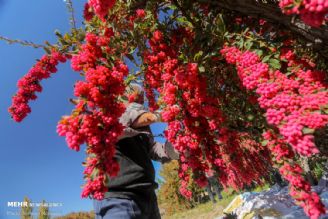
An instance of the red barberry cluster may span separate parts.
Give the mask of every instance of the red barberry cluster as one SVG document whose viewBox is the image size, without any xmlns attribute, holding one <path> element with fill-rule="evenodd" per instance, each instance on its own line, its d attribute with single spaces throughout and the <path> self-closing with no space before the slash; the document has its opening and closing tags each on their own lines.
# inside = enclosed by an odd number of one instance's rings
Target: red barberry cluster
<svg viewBox="0 0 328 219">
<path fill-rule="evenodd" d="M 295 0 L 280 0 L 279 5 L 282 10 L 284 13 L 289 15 L 292 14 L 298 14 L 299 12 L 299 6 L 300 6 L 299 4 L 295 4 Z"/>
<path fill-rule="evenodd" d="M 109 68 L 109 64 L 104 56 L 103 51 L 110 52 L 109 44 L 110 38 L 113 34 L 111 29 L 106 29 L 103 35 L 97 35 L 89 33 L 86 36 L 86 43 L 82 45 L 78 54 L 73 56 L 72 61 L 72 68 L 77 71 L 85 71 L 85 81 L 78 81 L 75 85 L 74 93 L 77 98 L 77 104 L 73 113 L 69 116 L 62 119 L 57 128 L 59 135 L 64 136 L 70 148 L 78 151 L 81 144 L 86 144 L 88 158 L 85 164 L 86 168 L 84 172 L 87 181 L 82 193 L 82 197 L 87 197 L 91 195 L 96 199 L 103 199 L 104 194 L 107 190 L 106 183 L 108 176 L 115 176 L 118 172 L 119 166 L 114 157 L 116 143 L 123 130 L 123 126 L 119 123 L 119 119 L 125 110 L 125 106 L 117 99 L 125 92 L 124 78 L 128 73 L 128 67 L 119 61 L 115 62 L 113 67 Z"/>
<path fill-rule="evenodd" d="M 89 0 L 89 5 L 93 8 L 95 13 L 101 20 L 105 21 L 105 17 L 107 16 L 108 12 L 115 4 L 116 0 Z"/>
<path fill-rule="evenodd" d="M 67 57 L 54 49 L 50 55 L 44 55 L 26 75 L 18 81 L 17 85 L 19 89 L 16 94 L 13 98 L 11 108 L 10 106 L 9 111 L 13 119 L 17 122 L 21 122 L 31 111 L 29 104 L 29 101 L 37 99 L 36 92 L 42 92 L 42 87 L 40 84 L 41 81 L 50 77 L 50 75 L 57 72 L 57 66 L 59 62 L 66 62 Z"/>
<path fill-rule="evenodd" d="M 267 149 L 263 147 L 253 139 L 249 133 L 233 131 L 221 127 L 218 140 L 220 142 L 213 152 L 217 153 L 214 163 L 219 173 L 219 179 L 223 186 L 227 187 L 231 187 L 237 190 L 245 188 L 245 186 L 249 186 L 253 183 L 262 184 L 262 177 L 266 176 L 269 170 L 268 167 L 271 163 Z"/>
<path fill-rule="evenodd" d="M 110 52 L 110 48 L 108 46 L 110 39 L 113 35 L 113 31 L 110 29 L 106 29 L 105 34 L 102 36 L 98 36 L 92 33 L 87 33 L 85 38 L 86 42 L 86 43 L 82 45 L 78 56 L 74 56 L 72 57 L 71 66 L 73 70 L 78 71 L 83 71 L 87 72 L 88 69 L 92 69 L 96 68 L 98 58 L 99 59 L 105 62 L 105 60 L 102 56 L 102 49 L 108 50 L 106 52 Z"/>
<path fill-rule="evenodd" d="M 300 14 L 301 17 L 303 21 L 309 25 L 316 27 L 318 27 L 322 25 L 328 12 L 328 1 L 324 0 L 302 0 L 301 2 L 293 0 L 282 0 L 278 3 L 283 12 L 287 14 Z"/>
<path fill-rule="evenodd" d="M 175 35 L 171 36 L 170 41 L 170 45 L 164 43 L 164 37 L 163 33 L 159 31 L 155 31 L 150 41 L 150 51 L 145 54 L 144 61 L 147 65 L 145 76 L 145 80 L 147 88 L 146 92 L 151 104 L 156 106 L 156 98 L 154 94 L 158 92 L 161 100 L 165 105 L 162 115 L 164 121 L 168 123 L 168 128 L 165 134 L 168 139 L 180 153 L 180 161 L 179 178 L 182 180 L 180 190 L 183 195 L 190 198 L 192 194 L 188 189 L 189 174 L 192 169 L 194 180 L 201 186 L 205 186 L 207 182 L 206 174 L 213 169 L 217 171 L 220 182 L 227 186 L 232 186 L 237 189 L 240 189 L 254 181 L 260 182 L 260 176 L 265 175 L 267 168 L 262 159 L 264 155 L 260 155 L 261 147 L 250 138 L 246 141 L 245 135 L 233 132 L 226 129 L 220 129 L 220 125 L 224 121 L 222 113 L 219 108 L 220 103 L 217 97 L 210 96 L 207 91 L 207 82 L 206 77 L 199 72 L 199 66 L 195 63 L 189 63 L 183 64 L 178 60 L 177 47 L 184 42 L 183 37 L 187 40 L 193 39 L 191 32 L 179 30 L 179 36 Z M 248 142 L 246 147 L 242 142 Z M 242 155 L 247 152 L 247 156 Z M 251 149 L 247 149 L 248 145 Z"/>
<path fill-rule="evenodd" d="M 196 177 L 195 180 L 200 186 L 204 186 L 208 183 L 205 174 L 210 168 L 210 161 L 203 158 L 203 152 L 213 153 L 212 149 L 216 144 L 210 130 L 217 128 L 222 120 L 222 115 L 217 106 L 218 104 L 217 99 L 212 99 L 207 96 L 206 87 L 206 79 L 200 75 L 198 71 L 198 65 L 194 63 L 180 64 L 176 61 L 170 60 L 164 64 L 164 71 L 162 76 L 168 79 L 163 83 L 162 96 L 166 106 L 163 111 L 163 117 L 164 121 L 168 122 L 168 128 L 166 135 L 169 141 L 173 143 L 175 147 L 180 153 L 180 158 L 182 165 L 180 169 L 179 175 L 183 182 L 180 191 L 187 196 L 191 195 L 186 186 L 188 179 L 186 168 L 191 169 Z M 176 128 L 179 123 L 182 129 Z M 178 92 L 182 93 L 179 99 Z"/>
<path fill-rule="evenodd" d="M 144 57 L 144 62 L 147 67 L 144 74 L 145 79 L 144 81 L 144 85 L 146 96 L 149 102 L 149 106 L 150 110 L 156 110 L 158 107 L 157 102 L 156 104 L 155 90 L 158 90 L 163 85 L 163 81 L 159 79 L 167 80 L 164 76 L 162 78 L 163 65 L 166 60 L 169 59 L 171 64 L 170 65 L 174 64 L 175 60 L 171 60 L 171 57 L 176 57 L 175 52 L 164 42 L 164 38 L 163 33 L 157 30 L 153 33 L 153 37 L 149 41 L 149 43 L 151 48 L 151 52 L 145 52 Z M 168 63 L 165 65 L 169 65 Z"/>
<path fill-rule="evenodd" d="M 323 127 L 328 121 L 328 116 L 319 111 L 326 106 L 328 99 L 328 93 L 325 91 L 326 87 L 321 81 L 316 80 L 318 71 L 297 69 L 299 70 L 295 71 L 296 78 L 290 78 L 278 70 L 276 71 L 269 71 L 269 66 L 261 62 L 258 56 L 254 53 L 249 51 L 243 52 L 234 47 L 226 47 L 220 51 L 225 56 L 228 63 L 236 64 L 238 74 L 244 86 L 249 90 L 255 90 L 259 96 L 258 101 L 261 107 L 266 110 L 266 115 L 268 123 L 274 125 L 279 129 L 280 133 L 289 144 L 301 155 L 309 156 L 319 152 L 314 143 L 312 133 L 307 133 L 308 129 L 315 129 Z"/>
<path fill-rule="evenodd" d="M 146 15 L 146 14 L 145 10 L 141 9 L 137 9 L 136 12 L 136 17 L 141 19 L 145 17 Z"/>
<path fill-rule="evenodd" d="M 93 17 L 94 16 L 94 12 L 93 12 L 91 7 L 90 7 L 89 3 L 86 3 L 84 6 L 83 16 L 86 21 L 90 21 Z"/>
<path fill-rule="evenodd" d="M 235 47 L 225 47 L 220 51 L 229 64 L 236 64 L 238 74 L 242 82 L 246 89 L 255 91 L 259 97 L 258 102 L 261 108 L 265 109 L 268 123 L 276 126 L 281 134 L 280 138 L 275 135 L 271 132 L 267 132 L 263 135 L 264 139 L 268 141 L 268 146 L 275 156 L 277 161 L 283 161 L 286 159 L 291 159 L 295 156 L 287 144 L 291 145 L 299 154 L 308 156 L 318 152 L 313 140 L 313 134 L 304 132 L 307 128 L 314 129 L 323 127 L 328 121 L 328 116 L 320 112 L 320 109 L 326 105 L 328 101 L 326 86 L 322 81 L 322 77 L 318 76 L 319 72 L 302 68 L 297 68 L 296 66 L 300 67 L 300 63 L 291 51 L 282 52 L 282 58 L 287 59 L 289 67 L 295 67 L 292 71 L 296 76 L 290 78 L 278 70 L 276 71 L 270 71 L 268 65 L 261 62 L 260 58 L 254 53 L 249 51 L 243 52 Z M 311 192 L 309 185 L 302 177 L 298 167 L 293 166 L 287 171 L 288 161 L 280 170 L 283 175 L 291 184 L 291 195 L 300 202 L 306 213 L 312 218 L 318 218 L 325 210 L 317 194 Z"/>
<path fill-rule="evenodd" d="M 294 156 L 293 152 L 290 150 L 289 146 L 272 131 L 266 131 L 263 135 L 264 139 L 268 141 L 267 145 L 276 157 L 278 161 L 284 164 L 280 167 L 280 172 L 283 177 L 289 182 L 290 190 L 290 194 L 299 204 L 304 210 L 307 215 L 312 219 L 317 219 L 321 214 L 325 214 L 326 210 L 317 193 L 311 191 L 311 186 L 302 176 L 303 171 L 301 167 L 296 163 L 290 161 Z"/>
</svg>

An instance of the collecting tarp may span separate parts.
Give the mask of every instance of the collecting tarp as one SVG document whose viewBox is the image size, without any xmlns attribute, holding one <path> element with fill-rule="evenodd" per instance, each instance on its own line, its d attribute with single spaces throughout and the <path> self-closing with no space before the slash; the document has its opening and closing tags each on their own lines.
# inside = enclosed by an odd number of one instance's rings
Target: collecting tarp
<svg viewBox="0 0 328 219">
<path fill-rule="evenodd" d="M 238 219 L 261 219 L 259 218 L 268 219 L 304 219 L 308 218 L 305 214 L 302 208 L 296 205 L 293 198 L 288 194 L 288 187 L 273 186 L 273 187 L 267 190 L 260 192 L 246 192 L 238 196 L 224 209 L 224 213 L 232 213 L 236 215 Z M 328 208 L 328 189 L 327 185 L 320 184 L 317 186 L 312 187 L 320 196 L 326 207 Z M 321 219 L 328 219 L 328 214 L 321 217 Z M 220 217 L 216 219 L 224 218 L 225 217 Z"/>
</svg>

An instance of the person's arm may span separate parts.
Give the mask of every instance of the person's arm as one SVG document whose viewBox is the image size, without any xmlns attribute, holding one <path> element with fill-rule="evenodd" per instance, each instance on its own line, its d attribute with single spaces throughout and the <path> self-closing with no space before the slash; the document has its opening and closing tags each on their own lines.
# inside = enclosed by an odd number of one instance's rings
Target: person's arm
<svg viewBox="0 0 328 219">
<path fill-rule="evenodd" d="M 135 119 L 131 126 L 133 128 L 138 128 L 148 126 L 152 124 L 157 122 L 161 122 L 161 118 L 160 113 L 154 112 L 156 113 L 146 112 L 145 112 L 140 115 L 140 116 Z"/>
</svg>

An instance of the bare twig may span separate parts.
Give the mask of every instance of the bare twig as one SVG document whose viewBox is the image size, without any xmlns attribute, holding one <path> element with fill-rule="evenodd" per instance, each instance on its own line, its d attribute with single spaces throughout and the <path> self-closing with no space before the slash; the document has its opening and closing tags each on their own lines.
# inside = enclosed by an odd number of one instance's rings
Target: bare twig
<svg viewBox="0 0 328 219">
<path fill-rule="evenodd" d="M 65 0 L 66 5 L 68 10 L 70 14 L 70 23 L 72 27 L 72 28 L 76 29 L 76 21 L 75 16 L 74 9 L 73 5 L 72 0 Z"/>
<path fill-rule="evenodd" d="M 7 42 L 9 44 L 19 44 L 25 46 L 30 46 L 34 48 L 43 48 L 43 49 L 47 47 L 44 45 L 34 43 L 29 41 L 16 39 L 12 39 L 2 36 L 0 36 L 0 40 Z"/>
</svg>

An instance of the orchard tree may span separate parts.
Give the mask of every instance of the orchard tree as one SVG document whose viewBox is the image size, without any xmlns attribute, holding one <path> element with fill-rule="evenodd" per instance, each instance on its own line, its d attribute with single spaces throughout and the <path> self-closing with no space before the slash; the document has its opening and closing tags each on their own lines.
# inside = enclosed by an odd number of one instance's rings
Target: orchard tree
<svg viewBox="0 0 328 219">
<path fill-rule="evenodd" d="M 20 218 L 23 219 L 30 219 L 34 218 L 32 217 L 33 207 L 29 204 L 31 204 L 31 200 L 27 197 L 24 197 L 23 203 L 25 204 L 21 207 L 21 209 Z"/>
<path fill-rule="evenodd" d="M 182 195 L 179 191 L 181 181 L 178 174 L 179 165 L 177 161 L 173 161 L 163 165 L 160 171 L 159 175 L 162 177 L 163 181 L 160 185 L 160 187 L 157 194 L 161 208 L 165 209 L 165 215 L 171 215 L 177 212 L 184 210 L 189 209 L 193 207 L 197 204 L 199 204 L 199 197 L 204 193 L 204 189 L 201 189 L 194 181 L 192 177 L 189 180 L 188 185 L 188 189 L 193 192 L 192 199 L 188 199 Z"/>
<path fill-rule="evenodd" d="M 327 145 L 323 139 L 327 132 L 328 108 L 327 79 L 328 39 L 327 19 L 328 0 L 246 0 L 224 1 L 197 0 L 193 1 L 177 0 L 89 0 L 85 5 L 84 16 L 85 20 L 83 28 L 77 29 L 73 17 L 71 32 L 64 34 L 57 32 L 58 42 L 42 46 L 47 52 L 18 83 L 18 90 L 9 111 L 15 121 L 20 122 L 31 112 L 29 102 L 37 98 L 36 93 L 42 91 L 41 82 L 57 71 L 56 66 L 61 62 L 70 61 L 72 69 L 81 75 L 81 79 L 75 83 L 74 92 L 77 99 L 70 101 L 76 105 L 71 115 L 63 117 L 57 128 L 59 135 L 66 137 L 67 145 L 78 152 L 81 145 L 86 144 L 85 181 L 82 197 L 103 198 L 109 176 L 115 176 L 120 168 L 114 157 L 114 146 L 124 127 L 118 121 L 125 109 L 122 99 L 125 88 L 132 82 L 143 83 L 150 110 L 162 109 L 162 118 L 169 124 L 165 136 L 180 153 L 179 163 L 180 193 L 189 198 L 193 195 L 187 188 L 191 170 L 198 185 L 205 186 L 207 182 L 205 174 L 214 168 L 223 186 L 240 190 L 253 183 L 263 184 L 273 166 L 279 168 L 281 175 L 289 182 L 290 194 L 310 218 L 317 218 L 326 212 L 324 205 L 303 176 L 304 172 L 299 163 L 300 157 L 320 156 L 327 153 Z M 66 2 L 72 9 L 71 1 Z M 131 61 L 135 66 L 127 66 Z M 130 96 L 129 102 L 136 97 Z"/>
<path fill-rule="evenodd" d="M 76 212 L 70 213 L 66 215 L 57 217 L 54 217 L 54 219 L 94 219 L 95 217 L 95 215 L 93 211 L 89 212 Z"/>
<path fill-rule="evenodd" d="M 43 200 L 39 208 L 38 217 L 38 219 L 50 219 L 49 208 L 46 202 L 44 201 L 46 200 Z"/>
</svg>

